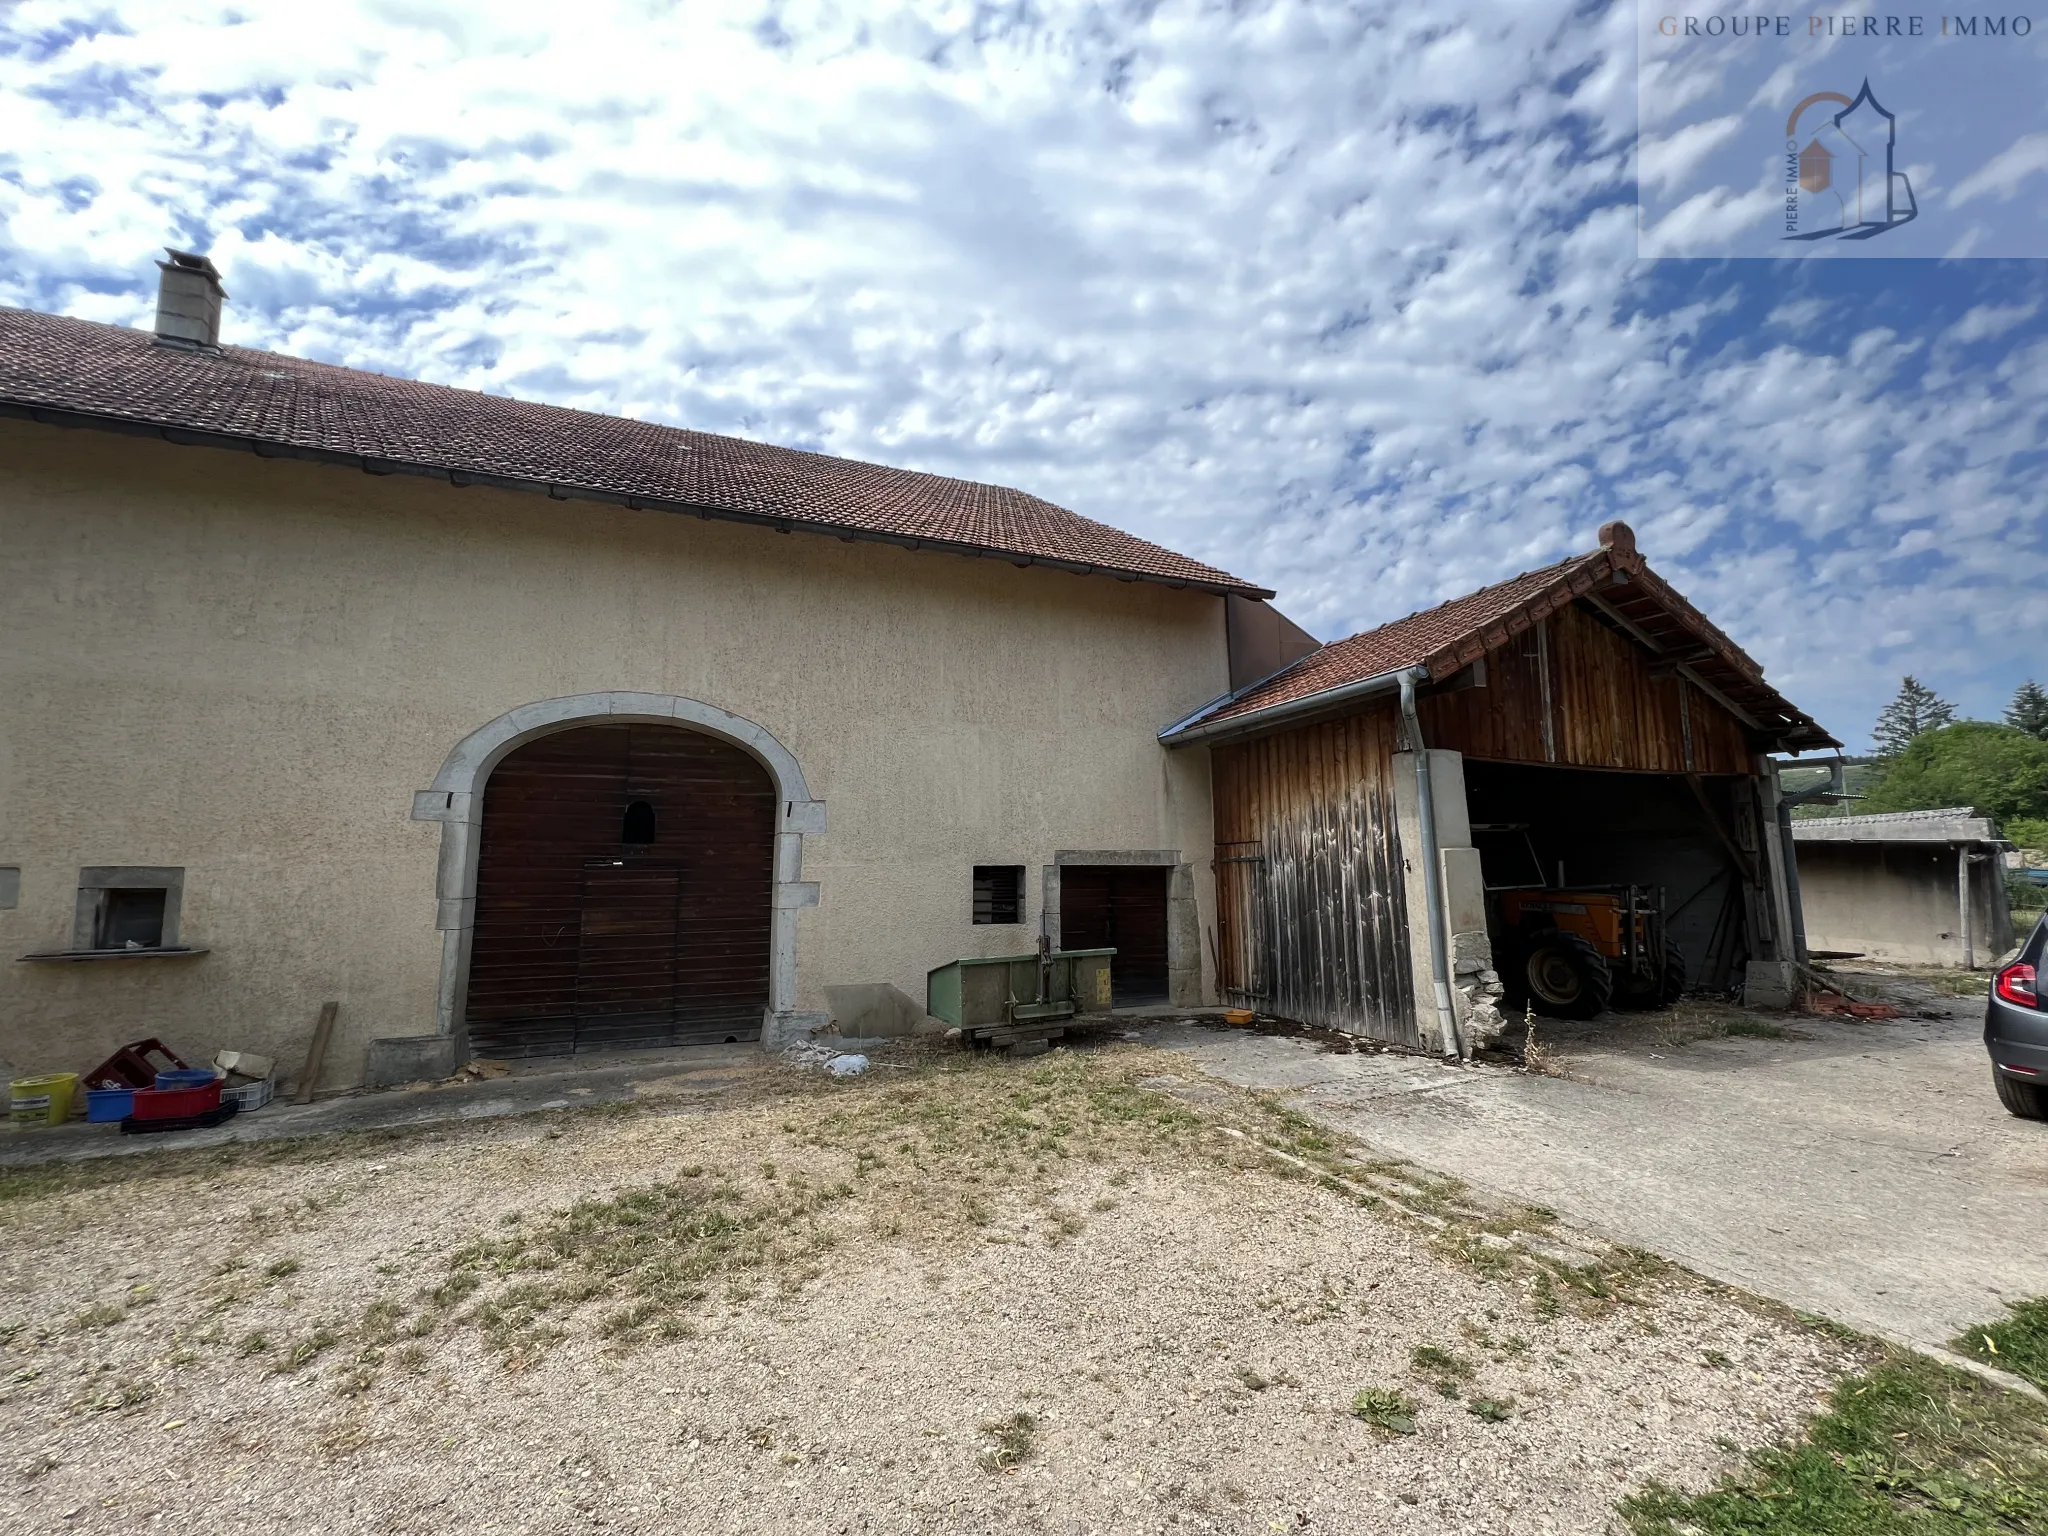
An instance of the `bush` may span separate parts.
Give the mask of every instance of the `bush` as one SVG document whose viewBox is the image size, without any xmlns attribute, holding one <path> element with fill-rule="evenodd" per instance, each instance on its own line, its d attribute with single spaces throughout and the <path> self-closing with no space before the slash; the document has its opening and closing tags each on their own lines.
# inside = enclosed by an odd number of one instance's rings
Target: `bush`
<svg viewBox="0 0 2048 1536">
<path fill-rule="evenodd" d="M 2001 824 L 2006 837 L 2020 847 L 2048 851 L 2048 818 L 2022 816 L 2009 819 Z"/>
<path fill-rule="evenodd" d="M 2048 743 L 2012 727 L 1972 721 L 1922 733 L 1887 765 L 1882 777 L 1857 808 L 1859 813 L 1920 810 L 1967 806 L 2004 824 L 2048 817 Z"/>
</svg>

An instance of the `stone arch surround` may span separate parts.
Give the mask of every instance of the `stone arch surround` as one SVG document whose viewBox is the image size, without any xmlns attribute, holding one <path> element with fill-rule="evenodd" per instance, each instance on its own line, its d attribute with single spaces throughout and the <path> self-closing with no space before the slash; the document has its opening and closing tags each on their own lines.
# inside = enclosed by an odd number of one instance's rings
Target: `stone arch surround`
<svg viewBox="0 0 2048 1536">
<path fill-rule="evenodd" d="M 444 941 L 436 1008 L 437 1035 L 456 1041 L 458 1057 L 467 1051 L 465 1012 L 484 790 L 493 769 L 515 748 L 555 732 L 605 722 L 669 724 L 717 736 L 743 749 L 763 764 L 777 787 L 780 803 L 775 844 L 769 1002 L 761 1036 L 764 1048 L 774 1049 L 790 1031 L 797 987 L 797 911 L 818 904 L 818 885 L 802 881 L 803 839 L 826 831 L 825 804 L 813 798 L 797 758 L 765 727 L 698 700 L 632 691 L 572 695 L 523 705 L 472 731 L 453 747 L 429 789 L 414 793 L 411 818 L 443 825 L 437 880 L 437 927 Z"/>
</svg>

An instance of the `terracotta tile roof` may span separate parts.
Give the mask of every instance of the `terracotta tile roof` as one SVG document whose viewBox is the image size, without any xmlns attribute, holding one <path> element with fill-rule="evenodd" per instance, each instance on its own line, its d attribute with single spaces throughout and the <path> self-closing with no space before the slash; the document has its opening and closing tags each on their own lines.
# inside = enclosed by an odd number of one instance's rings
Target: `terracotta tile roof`
<svg viewBox="0 0 2048 1536">
<path fill-rule="evenodd" d="M 1431 681 L 1442 681 L 1556 610 L 1583 598 L 1596 604 L 1647 647 L 1686 667 L 1695 680 L 1719 694 L 1785 747 L 1800 750 L 1841 745 L 1766 683 L 1760 666 L 1646 565 L 1626 524 L 1612 523 L 1601 529 L 1602 546 L 1321 648 L 1271 676 L 1169 727 L 1162 737 L 1207 736 L 1234 720 L 1251 732 L 1268 712 L 1284 711 L 1289 721 L 1314 708 L 1317 697 L 1412 667 L 1426 667 Z"/>
<path fill-rule="evenodd" d="M 1020 491 L 397 378 L 236 347 L 200 352 L 155 345 L 151 333 L 0 307 L 0 413 L 158 433 L 173 440 L 251 446 L 258 452 L 344 463 L 382 472 L 421 472 L 474 483 L 545 489 L 553 496 L 671 507 L 758 522 L 1113 574 L 1120 577 L 1260 596 L 1272 595 L 1236 577 Z"/>
</svg>

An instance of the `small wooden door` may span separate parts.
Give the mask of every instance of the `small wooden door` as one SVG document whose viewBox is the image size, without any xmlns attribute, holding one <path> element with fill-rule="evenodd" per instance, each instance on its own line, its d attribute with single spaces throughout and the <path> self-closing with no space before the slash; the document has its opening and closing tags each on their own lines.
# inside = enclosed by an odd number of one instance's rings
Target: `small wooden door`
<svg viewBox="0 0 2048 1536">
<path fill-rule="evenodd" d="M 587 865 L 581 905 L 576 997 L 579 1043 L 587 1047 L 635 1044 L 650 1036 L 667 1037 L 677 1005 L 677 948 L 680 871 L 674 867 L 606 861 Z"/>
<path fill-rule="evenodd" d="M 1066 866 L 1060 869 L 1061 949 L 1116 948 L 1111 970 L 1116 1007 L 1168 1002 L 1169 994 L 1167 897 L 1170 870 L 1163 866 Z"/>
</svg>

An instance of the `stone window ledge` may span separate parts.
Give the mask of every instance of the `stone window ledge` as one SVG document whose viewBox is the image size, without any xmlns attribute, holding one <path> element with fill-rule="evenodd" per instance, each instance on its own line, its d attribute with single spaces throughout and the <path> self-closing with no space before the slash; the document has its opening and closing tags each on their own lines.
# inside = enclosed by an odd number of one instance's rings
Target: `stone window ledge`
<svg viewBox="0 0 2048 1536">
<path fill-rule="evenodd" d="M 206 947 L 176 946 L 138 949 L 74 950 L 33 952 L 16 957 L 18 962 L 67 962 L 189 958 L 204 955 L 210 952 Z"/>
</svg>

